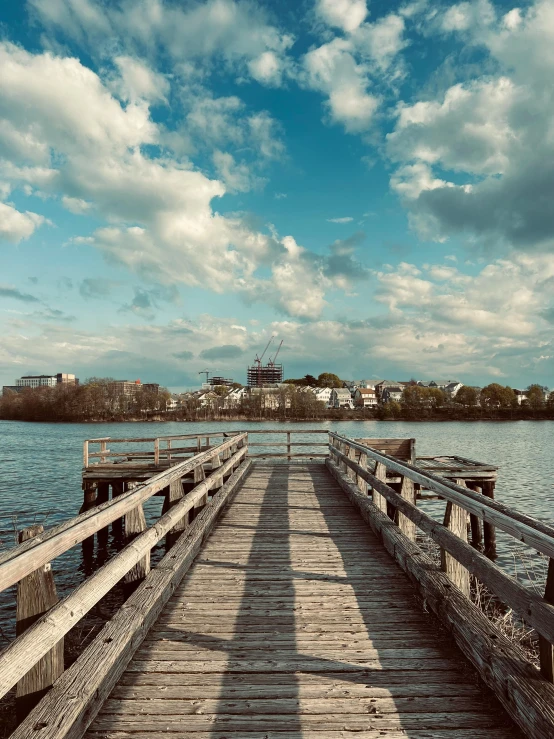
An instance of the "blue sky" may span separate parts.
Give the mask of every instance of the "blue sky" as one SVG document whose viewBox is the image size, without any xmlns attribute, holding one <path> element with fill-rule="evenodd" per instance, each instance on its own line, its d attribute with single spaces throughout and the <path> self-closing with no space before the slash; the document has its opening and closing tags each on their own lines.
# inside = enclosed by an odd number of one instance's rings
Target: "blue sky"
<svg viewBox="0 0 554 739">
<path fill-rule="evenodd" d="M 245 381 L 245 368 L 273 334 L 284 342 L 281 356 L 288 377 L 331 370 L 347 378 L 456 378 L 472 384 L 553 385 L 554 325 L 554 125 L 554 0 L 521 3 L 339 0 L 270 3 L 259 0 L 29 0 L 0 7 L 0 383 L 11 384 L 20 374 L 62 371 L 159 382 L 175 389 L 197 386 L 203 368 Z"/>
</svg>

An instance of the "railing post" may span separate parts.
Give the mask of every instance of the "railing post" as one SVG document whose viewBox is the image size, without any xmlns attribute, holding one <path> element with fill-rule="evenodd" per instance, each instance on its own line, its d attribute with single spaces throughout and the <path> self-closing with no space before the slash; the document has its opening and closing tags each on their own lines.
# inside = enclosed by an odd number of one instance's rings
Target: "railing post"
<svg viewBox="0 0 554 739">
<path fill-rule="evenodd" d="M 368 485 L 366 481 L 361 476 L 357 475 L 356 482 L 357 482 L 357 486 L 361 493 L 366 496 L 368 495 Z M 367 471 L 367 454 L 361 451 L 360 456 L 358 463 L 363 470 Z"/>
<path fill-rule="evenodd" d="M 183 489 L 182 480 L 178 479 L 170 483 L 167 493 L 167 510 L 171 509 L 174 506 L 182 499 L 184 493 Z M 166 549 L 170 549 L 185 530 L 187 529 L 188 525 L 189 514 L 187 512 L 183 518 L 170 530 L 166 536 Z"/>
<path fill-rule="evenodd" d="M 106 461 L 106 455 L 104 454 L 107 450 L 107 442 L 105 441 L 101 441 L 100 444 L 100 453 L 101 451 L 100 461 L 103 465 Z"/>
<path fill-rule="evenodd" d="M 290 461 L 291 459 L 291 433 L 289 430 L 287 433 L 287 460 Z"/>
<path fill-rule="evenodd" d="M 483 522 L 484 540 L 484 551 L 487 556 L 492 559 L 495 559 L 497 554 L 496 547 L 496 530 L 495 526 L 485 521 Z M 494 496 L 495 482 L 491 480 L 484 480 L 482 487 L 482 494 L 494 501 Z"/>
<path fill-rule="evenodd" d="M 470 582 L 469 571 L 447 552 L 441 548 L 441 568 L 447 575 L 454 584 L 466 597 L 470 598 Z M 447 501 L 444 521 L 444 525 L 454 534 L 459 537 L 462 541 L 467 542 L 467 523 L 468 515 L 464 508 Z M 464 480 L 455 480 L 458 485 L 465 486 Z"/>
<path fill-rule="evenodd" d="M 483 539 L 480 519 L 474 514 L 470 514 L 471 539 L 471 543 L 476 549 L 481 550 L 483 542 Z M 475 482 L 466 482 L 467 487 L 475 492 L 482 493 L 481 487 Z"/>
<path fill-rule="evenodd" d="M 210 492 L 212 497 L 222 485 L 223 481 L 222 476 L 217 474 L 216 470 L 222 465 L 221 456 L 220 454 L 216 454 L 211 461 L 211 477 L 212 475 L 216 478 L 213 486 Z"/>
<path fill-rule="evenodd" d="M 550 682 L 554 682 L 554 648 L 552 644 L 539 635 L 540 669 L 544 678 Z M 544 599 L 549 604 L 554 605 L 554 559 L 550 558 L 549 561 L 545 590 Z"/>
<path fill-rule="evenodd" d="M 354 481 L 356 481 L 357 477 L 356 472 L 351 468 L 347 466 L 347 473 L 348 477 Z M 348 459 L 355 461 L 356 457 L 356 453 L 353 447 L 349 446 L 348 453 Z"/>
<path fill-rule="evenodd" d="M 380 495 L 376 489 L 373 489 L 373 501 L 376 506 L 380 510 L 387 515 L 387 499 Z M 377 462 L 376 465 L 374 475 L 380 482 L 386 483 L 386 467 L 382 462 Z"/>
<path fill-rule="evenodd" d="M 16 636 L 21 634 L 58 602 L 54 578 L 49 562 L 22 579 L 17 586 L 16 627 Z M 17 683 L 16 694 L 16 709 L 18 721 L 22 721 L 64 671 L 64 641 L 62 637 L 53 648 L 29 670 L 25 676 Z M 44 531 L 43 525 L 36 525 L 19 532 L 19 544 L 33 538 Z"/>
<path fill-rule="evenodd" d="M 85 469 L 89 466 L 89 441 L 85 439 L 83 446 L 83 465 Z"/>
<path fill-rule="evenodd" d="M 167 459 L 169 463 L 171 460 L 171 453 L 172 443 L 171 439 L 167 439 Z"/>
<path fill-rule="evenodd" d="M 416 500 L 414 482 L 406 476 L 402 476 L 400 488 L 400 496 L 415 506 L 416 504 Z M 399 511 L 398 512 L 398 523 L 399 529 L 403 532 L 406 537 L 412 541 L 416 541 L 416 525 Z"/>
<path fill-rule="evenodd" d="M 158 466 L 160 462 L 160 440 L 161 439 L 158 438 L 154 439 L 154 462 L 155 466 Z"/>
<path fill-rule="evenodd" d="M 128 543 L 147 528 L 142 503 L 125 515 L 125 533 L 126 543 Z M 125 583 L 128 588 L 132 589 L 142 581 L 150 571 L 150 552 L 129 570 L 125 576 Z M 126 489 L 131 490 L 137 486 L 137 482 L 127 482 Z"/>
</svg>

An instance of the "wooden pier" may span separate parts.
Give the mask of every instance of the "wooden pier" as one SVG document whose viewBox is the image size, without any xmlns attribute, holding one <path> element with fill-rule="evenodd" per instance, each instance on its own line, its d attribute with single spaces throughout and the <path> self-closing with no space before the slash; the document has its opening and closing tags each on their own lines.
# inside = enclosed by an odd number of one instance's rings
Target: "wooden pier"
<svg viewBox="0 0 554 739">
<path fill-rule="evenodd" d="M 554 529 L 503 505 L 492 496 L 498 469 L 459 456 L 418 459 L 413 440 L 352 439 L 328 432 L 273 430 L 256 433 L 236 431 L 209 435 L 121 441 L 104 439 L 85 442 L 83 475 L 84 503 L 80 515 L 48 531 L 35 530 L 21 535 L 21 545 L 0 555 L 0 590 L 18 584 L 18 636 L 0 655 L 0 696 L 17 686 L 21 721 L 12 739 L 136 739 L 195 736 L 222 739 L 337 739 L 360 733 L 363 739 L 506 739 L 523 736 L 541 739 L 554 736 L 553 644 L 554 640 Z M 495 529 L 503 531 L 551 558 L 544 598 L 508 575 L 492 561 Z M 49 562 L 72 547 L 81 545 L 84 557 L 119 540 L 121 549 L 62 601 L 29 599 L 29 592 L 54 592 Z M 472 603 L 472 589 L 477 581 L 537 632 L 540 645 L 540 671 Z M 125 581 L 127 600 L 65 672 L 59 658 L 63 638 L 108 592 Z M 164 498 L 160 518 L 148 527 L 142 504 L 159 494 Z M 430 497 L 444 502 L 444 521 L 433 520 L 417 503 Z M 419 544 L 422 533 L 441 549 L 440 565 L 425 555 Z M 151 549 L 164 539 L 167 553 L 154 567 L 150 562 Z"/>
</svg>

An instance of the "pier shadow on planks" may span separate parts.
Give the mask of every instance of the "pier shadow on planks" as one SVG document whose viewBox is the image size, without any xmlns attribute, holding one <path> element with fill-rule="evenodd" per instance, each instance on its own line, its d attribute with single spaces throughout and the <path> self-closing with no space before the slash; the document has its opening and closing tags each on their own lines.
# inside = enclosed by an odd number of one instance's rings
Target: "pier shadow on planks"
<svg viewBox="0 0 554 739">
<path fill-rule="evenodd" d="M 351 505 L 325 467 L 319 464 L 257 464 L 243 483 L 234 500 L 135 656 L 88 732 L 89 739 L 144 739 L 165 736 L 181 739 L 195 735 L 206 739 L 316 736 L 335 739 L 356 732 L 366 739 L 377 737 L 424 739 L 506 739 L 521 736 L 491 695 L 477 684 L 474 672 L 448 638 L 420 608 L 413 587 Z"/>
</svg>

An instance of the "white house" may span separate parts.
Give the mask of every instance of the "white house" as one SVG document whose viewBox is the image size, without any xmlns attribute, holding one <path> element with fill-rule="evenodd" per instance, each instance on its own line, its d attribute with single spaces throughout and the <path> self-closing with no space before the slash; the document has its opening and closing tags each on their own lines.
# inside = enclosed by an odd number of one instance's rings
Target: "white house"
<svg viewBox="0 0 554 739">
<path fill-rule="evenodd" d="M 521 390 L 515 389 L 513 391 L 516 397 L 518 405 L 520 405 L 525 401 L 527 400 L 527 395 L 525 390 Z"/>
<path fill-rule="evenodd" d="M 453 381 L 447 385 L 443 388 L 446 393 L 451 397 L 455 397 L 458 392 L 464 385 L 461 382 Z"/>
<path fill-rule="evenodd" d="M 359 387 L 355 392 L 354 397 L 354 404 L 358 407 L 376 407 L 378 403 L 376 394 L 375 389 Z"/>
<path fill-rule="evenodd" d="M 166 404 L 166 410 L 176 410 L 180 405 L 180 400 L 179 396 L 172 395 L 167 399 Z"/>
<path fill-rule="evenodd" d="M 329 408 L 331 402 L 332 388 L 326 388 L 310 388 L 314 394 L 317 400 L 324 403 L 327 408 Z"/>
<path fill-rule="evenodd" d="M 235 388 L 229 391 L 227 395 L 224 397 L 223 404 L 223 408 L 228 409 L 236 408 L 241 404 L 243 399 L 247 392 L 247 389 L 243 387 L 239 388 Z"/>
<path fill-rule="evenodd" d="M 332 391 L 330 401 L 331 407 L 338 408 L 353 408 L 352 397 L 349 389 L 345 388 L 333 388 Z"/>
</svg>

